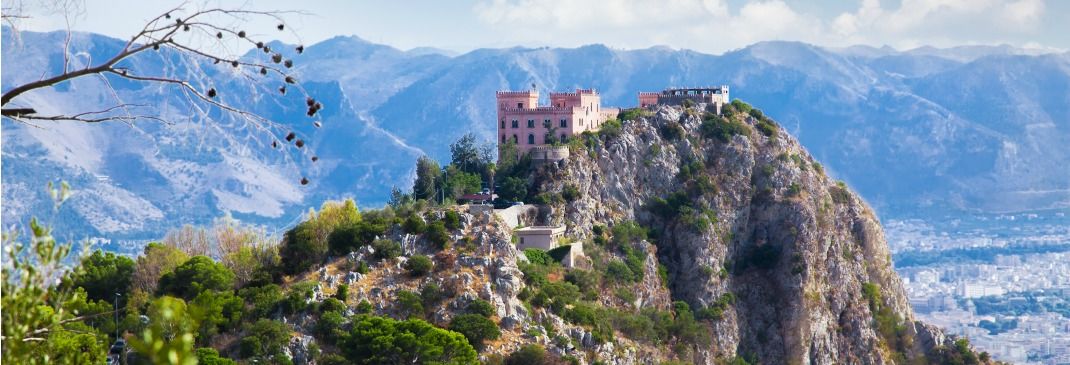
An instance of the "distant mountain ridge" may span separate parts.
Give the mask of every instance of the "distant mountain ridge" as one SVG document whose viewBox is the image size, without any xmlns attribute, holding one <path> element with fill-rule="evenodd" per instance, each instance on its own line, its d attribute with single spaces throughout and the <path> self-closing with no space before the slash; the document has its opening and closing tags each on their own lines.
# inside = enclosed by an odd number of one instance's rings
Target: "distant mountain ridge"
<svg viewBox="0 0 1070 365">
<path fill-rule="evenodd" d="M 1024 51 L 1007 47 L 927 48 L 903 52 L 867 47 L 828 49 L 796 42 L 764 42 L 717 56 L 662 47 L 622 51 L 595 44 L 577 48 L 535 48 L 481 49 L 455 56 L 426 48 L 403 51 L 354 37 L 336 37 L 310 46 L 296 59 L 299 78 L 325 103 L 323 131 L 300 125 L 321 161 L 310 170 L 314 184 L 298 187 L 291 167 L 255 148 L 238 157 L 224 145 L 183 144 L 215 135 L 208 132 L 190 133 L 196 125 L 158 125 L 145 121 L 136 130 L 120 124 L 33 129 L 5 120 L 3 126 L 4 222 L 22 221 L 47 206 L 43 182 L 61 178 L 74 182 L 79 194 L 64 211 L 75 234 L 114 237 L 156 237 L 179 222 L 199 223 L 229 212 L 250 221 L 282 226 L 296 219 L 300 212 L 324 199 L 354 195 L 362 205 L 383 205 L 391 186 L 407 187 L 411 183 L 413 162 L 421 153 L 447 160 L 449 142 L 470 131 L 489 142 L 494 140 L 493 93 L 501 89 L 528 89 L 533 82 L 542 92 L 587 87 L 598 89 L 607 105 L 633 107 L 637 91 L 655 91 L 669 86 L 730 85 L 733 95 L 762 108 L 802 142 L 833 176 L 847 181 L 884 216 L 910 215 L 933 209 L 1007 211 L 1070 206 L 1070 108 L 1070 54 L 1023 55 Z M 22 46 L 14 47 L 5 28 L 3 58 L 3 88 L 50 68 L 55 70 L 62 33 L 22 32 Z M 83 80 L 48 92 L 51 107 L 65 108 L 105 101 L 92 91 L 97 80 Z M 281 123 L 298 122 L 301 113 L 265 96 L 237 102 Z M 131 85 L 123 91 L 129 100 L 160 101 L 162 113 L 177 110 L 181 103 L 154 90 Z M 119 40 L 79 33 L 73 47 L 97 54 Z M 201 187 L 187 182 L 201 178 L 189 171 L 212 172 L 210 182 Z M 146 58 L 137 62 L 147 68 L 182 61 Z M 222 95 L 254 87 L 236 79 Z M 222 131 L 223 135 L 239 138 L 241 131 Z"/>
</svg>

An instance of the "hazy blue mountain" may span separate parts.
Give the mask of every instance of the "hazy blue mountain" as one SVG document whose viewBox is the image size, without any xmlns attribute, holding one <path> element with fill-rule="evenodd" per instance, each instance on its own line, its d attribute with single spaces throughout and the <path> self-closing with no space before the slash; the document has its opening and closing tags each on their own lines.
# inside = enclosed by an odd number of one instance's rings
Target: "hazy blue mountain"
<svg viewBox="0 0 1070 365">
<path fill-rule="evenodd" d="M 304 208 L 327 198 L 354 196 L 364 205 L 382 205 L 391 186 L 409 186 L 414 158 L 425 153 L 441 160 L 448 160 L 448 144 L 470 130 L 489 142 L 494 140 L 494 91 L 527 88 L 533 83 L 544 93 L 588 86 L 600 90 L 605 104 L 627 107 L 636 105 L 636 93 L 673 86 L 730 85 L 733 96 L 755 104 L 797 136 L 834 176 L 846 180 L 886 216 L 912 215 L 937 209 L 1006 211 L 1070 205 L 1070 82 L 1070 55 L 1036 55 L 1008 47 L 922 48 L 905 52 L 864 46 L 830 49 L 794 42 L 764 42 L 717 56 L 663 47 L 622 51 L 597 45 L 574 48 L 536 48 L 482 49 L 455 56 L 432 49 L 401 50 L 352 37 L 336 37 L 308 47 L 303 55 L 295 55 L 299 77 L 325 105 L 322 129 L 312 129 L 298 100 L 280 100 L 244 80 L 218 73 L 211 77 L 227 79 L 221 96 L 244 95 L 235 102 L 303 133 L 321 159 L 319 164 L 294 163 L 264 146 L 233 148 L 250 133 L 240 129 L 203 130 L 203 123 L 80 125 L 31 128 L 4 120 L 3 128 L 4 221 L 23 218 L 48 206 L 41 186 L 49 179 L 67 178 L 81 191 L 63 212 L 79 234 L 118 236 L 151 236 L 179 222 L 205 222 L 228 211 L 250 220 L 280 225 L 292 222 Z M 4 33 L 3 88 L 59 67 L 62 33 L 22 33 L 23 45 L 14 47 Z M 107 100 L 97 80 L 83 80 L 40 95 L 41 100 L 59 110 L 103 105 Z M 186 105 L 179 97 L 144 85 L 119 82 L 120 91 L 126 99 L 157 104 L 161 114 L 180 113 Z M 74 44 L 99 59 L 121 41 L 81 33 Z M 180 56 L 165 55 L 137 58 L 137 67 L 184 65 L 192 70 L 213 69 L 208 65 L 188 66 Z M 299 174 L 310 174 L 314 183 L 307 187 L 296 186 Z M 292 50 L 291 46 L 273 43 L 274 49 Z"/>
</svg>

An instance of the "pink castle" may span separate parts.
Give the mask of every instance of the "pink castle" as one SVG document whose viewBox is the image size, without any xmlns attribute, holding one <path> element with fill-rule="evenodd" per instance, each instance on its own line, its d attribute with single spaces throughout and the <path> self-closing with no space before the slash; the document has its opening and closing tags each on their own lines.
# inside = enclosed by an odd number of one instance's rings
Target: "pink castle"
<svg viewBox="0 0 1070 365">
<path fill-rule="evenodd" d="M 597 131 L 605 121 L 616 117 L 619 112 L 619 108 L 602 107 L 599 94 L 592 89 L 578 89 L 574 92 L 550 93 L 550 106 L 538 106 L 539 93 L 535 90 L 525 91 L 497 91 L 498 115 L 498 128 L 499 142 L 503 144 L 511 141 L 515 143 L 521 153 L 527 153 L 533 149 L 548 146 L 548 138 L 563 142 L 586 131 Z"/>
</svg>

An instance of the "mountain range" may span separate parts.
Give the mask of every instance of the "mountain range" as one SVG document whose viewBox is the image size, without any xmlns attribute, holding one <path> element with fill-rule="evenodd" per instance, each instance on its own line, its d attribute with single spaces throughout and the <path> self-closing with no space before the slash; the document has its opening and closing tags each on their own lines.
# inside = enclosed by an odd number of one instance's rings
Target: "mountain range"
<svg viewBox="0 0 1070 365">
<path fill-rule="evenodd" d="M 545 94 L 582 87 L 598 89 L 605 105 L 634 107 L 637 93 L 677 86 L 730 85 L 732 95 L 759 107 L 800 140 L 832 177 L 846 181 L 886 218 L 949 211 L 1017 211 L 1070 206 L 1070 91 L 1070 53 L 1039 54 L 1011 47 L 921 48 L 907 51 L 859 46 L 835 49 L 794 42 L 765 42 L 717 55 L 659 47 L 627 51 L 605 47 L 480 49 L 458 55 L 428 47 L 406 51 L 352 37 L 335 37 L 307 47 L 303 55 L 292 55 L 302 86 L 324 104 L 320 128 L 312 128 L 298 96 L 274 96 L 272 87 L 213 69 L 218 68 L 170 51 L 140 55 L 129 61 L 134 69 L 203 72 L 225 100 L 277 122 L 281 130 L 295 130 L 309 143 L 309 150 L 280 155 L 244 124 L 223 117 L 211 122 L 185 116 L 190 103 L 170 89 L 112 79 L 111 88 L 126 101 L 150 104 L 170 124 L 148 120 L 98 125 L 59 123 L 31 126 L 3 119 L 3 221 L 24 223 L 31 215 L 57 218 L 57 228 L 72 235 L 136 240 L 157 238 L 179 223 L 202 224 L 227 213 L 248 221 L 279 227 L 293 223 L 305 209 L 324 200 L 352 196 L 365 206 L 384 205 L 392 186 L 409 187 L 416 157 L 425 154 L 448 161 L 448 144 L 468 131 L 489 142 L 494 141 L 494 91 L 535 87 Z M 63 33 L 22 32 L 17 42 L 8 28 L 3 29 L 2 86 L 4 90 L 62 68 Z M 109 105 L 111 93 L 100 78 L 86 78 L 24 96 L 44 110 L 72 111 Z M 101 59 L 113 53 L 124 41 L 94 34 L 75 33 L 71 45 L 74 63 Z M 44 188 L 48 181 L 71 181 L 76 193 L 56 214 Z M 291 50 L 292 46 L 272 42 L 273 48 Z M 300 177 L 308 176 L 313 183 L 301 187 Z M 310 153 L 320 157 L 316 164 L 306 162 Z"/>
</svg>

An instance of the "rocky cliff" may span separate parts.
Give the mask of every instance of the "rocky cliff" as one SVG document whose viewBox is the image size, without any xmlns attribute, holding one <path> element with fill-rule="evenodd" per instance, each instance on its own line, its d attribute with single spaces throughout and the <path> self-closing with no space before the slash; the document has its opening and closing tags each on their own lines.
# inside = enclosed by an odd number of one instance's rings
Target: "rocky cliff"
<svg viewBox="0 0 1070 365">
<path fill-rule="evenodd" d="M 672 360 L 698 364 L 734 363 L 791 364 L 878 364 L 938 362 L 955 345 L 936 328 L 916 322 L 892 263 L 881 227 L 872 210 L 843 184 L 828 177 L 821 166 L 792 137 L 758 111 L 747 113 L 745 104 L 732 108 L 727 117 L 708 112 L 703 105 L 628 112 L 620 126 L 612 122 L 598 134 L 581 136 L 570 142 L 571 156 L 565 160 L 533 166 L 527 176 L 532 195 L 541 206 L 541 224 L 565 225 L 567 240 L 582 242 L 587 256 L 577 268 L 539 267 L 513 245 L 513 228 L 492 213 L 467 213 L 464 207 L 445 208 L 460 211 L 460 228 L 450 231 L 450 247 L 440 251 L 422 235 L 406 233 L 399 224 L 389 231 L 388 238 L 401 242 L 405 255 L 434 255 L 435 272 L 427 276 L 413 278 L 403 271 L 405 258 L 373 264 L 365 275 L 345 271 L 370 256 L 367 247 L 308 275 L 305 279 L 321 280 L 324 296 L 342 281 L 350 284 L 350 304 L 367 299 L 379 314 L 399 315 L 397 300 L 400 291 L 417 292 L 431 284 L 445 289 L 445 299 L 433 302 L 424 317 L 442 327 L 477 298 L 493 303 L 503 335 L 482 351 L 485 358 L 508 354 L 524 344 L 537 343 L 580 363 L 651 364 Z M 444 215 L 438 208 L 421 215 L 430 222 Z M 624 237 L 630 227 L 644 232 Z"/>
</svg>

